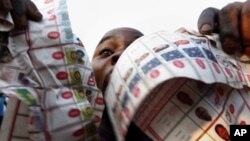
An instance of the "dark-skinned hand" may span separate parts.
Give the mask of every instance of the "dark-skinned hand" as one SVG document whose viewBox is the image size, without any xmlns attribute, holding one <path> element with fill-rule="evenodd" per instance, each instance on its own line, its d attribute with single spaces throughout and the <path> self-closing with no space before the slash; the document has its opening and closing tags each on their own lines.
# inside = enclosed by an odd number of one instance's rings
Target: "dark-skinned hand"
<svg viewBox="0 0 250 141">
<path fill-rule="evenodd" d="M 221 9 L 211 8 L 211 7 L 204 10 L 200 15 L 198 22 L 198 29 L 200 33 L 205 34 L 218 33 L 221 41 L 223 50 L 228 54 L 232 54 L 238 51 L 239 51 L 244 54 L 250 55 L 250 0 L 248 0 L 244 2 L 237 2 L 231 3 L 227 5 Z"/>
<path fill-rule="evenodd" d="M 42 15 L 39 11 L 34 3 L 30 0 L 0 0 L 0 12 L 5 13 L 10 12 L 11 15 L 15 26 L 15 29 L 24 29 L 26 28 L 28 24 L 28 20 L 37 21 L 41 21 L 42 19 Z"/>
<path fill-rule="evenodd" d="M 25 30 L 28 26 L 28 20 L 37 21 L 41 21 L 43 16 L 42 15 L 39 11 L 36 6 L 32 1 L 28 0 L 0 0 L 0 11 L 3 15 L 4 14 L 10 13 L 12 17 L 14 24 L 14 29 L 17 30 Z M 8 32 L 0 32 L 0 62 L 7 62 L 11 60 L 11 56 L 7 48 L 8 40 L 7 36 L 9 35 Z"/>
</svg>

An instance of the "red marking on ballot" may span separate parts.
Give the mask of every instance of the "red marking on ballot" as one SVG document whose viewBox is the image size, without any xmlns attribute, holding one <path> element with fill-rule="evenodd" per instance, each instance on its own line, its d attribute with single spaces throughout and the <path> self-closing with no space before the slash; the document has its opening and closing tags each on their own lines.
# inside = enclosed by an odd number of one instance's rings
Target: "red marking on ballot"
<svg viewBox="0 0 250 141">
<path fill-rule="evenodd" d="M 73 110 L 70 110 L 68 114 L 70 118 L 71 117 L 76 117 L 80 115 L 80 110 L 76 109 L 71 109 Z"/>
<path fill-rule="evenodd" d="M 100 122 L 101 120 L 101 119 L 97 114 L 95 117 L 95 122 Z"/>
<path fill-rule="evenodd" d="M 240 125 L 247 125 L 246 121 L 242 121 L 241 120 Z"/>
<path fill-rule="evenodd" d="M 184 68 L 184 63 L 182 61 L 176 60 L 174 61 L 173 62 L 173 63 L 176 67 L 180 68 Z"/>
<path fill-rule="evenodd" d="M 234 113 L 235 109 L 233 104 L 230 104 L 229 109 L 232 114 Z"/>
<path fill-rule="evenodd" d="M 129 109 L 127 108 L 129 107 L 125 107 L 124 111 L 125 115 L 128 119 L 131 119 L 131 113 Z"/>
<path fill-rule="evenodd" d="M 204 63 L 201 59 L 197 58 L 195 60 L 198 65 L 203 69 L 205 69 L 205 64 Z"/>
<path fill-rule="evenodd" d="M 76 136 L 80 136 L 84 134 L 84 129 L 80 129 L 76 131 L 73 133 L 73 136 L 78 137 Z"/>
<path fill-rule="evenodd" d="M 52 9 L 47 12 L 49 14 L 50 14 L 54 13 L 54 9 Z"/>
<path fill-rule="evenodd" d="M 138 98 L 140 95 L 140 88 L 138 87 L 134 87 L 133 92 L 132 92 L 135 97 Z"/>
<path fill-rule="evenodd" d="M 243 82 L 242 74 L 239 72 L 237 72 L 238 76 L 241 82 L 242 80 Z"/>
<path fill-rule="evenodd" d="M 96 103 L 96 104 L 100 105 L 104 105 L 104 101 L 103 98 L 99 97 L 97 97 L 95 101 Z"/>
<path fill-rule="evenodd" d="M 230 69 L 229 68 L 225 68 L 226 73 L 228 74 L 231 79 L 233 76 L 233 75 Z"/>
<path fill-rule="evenodd" d="M 45 0 L 46 1 L 43 3 L 48 4 L 54 1 L 52 0 Z"/>
<path fill-rule="evenodd" d="M 64 80 L 68 78 L 68 76 L 67 72 L 59 72 L 58 74 L 57 72 L 56 78 L 59 80 Z"/>
<path fill-rule="evenodd" d="M 159 70 L 152 70 L 150 73 L 150 77 L 153 78 L 157 78 L 160 74 Z"/>
<path fill-rule="evenodd" d="M 250 80 L 250 75 L 248 73 L 247 76 L 249 82 Z"/>
<path fill-rule="evenodd" d="M 221 96 L 225 95 L 224 94 L 224 91 L 222 87 L 218 87 L 217 90 L 218 94 Z"/>
<path fill-rule="evenodd" d="M 219 75 L 221 72 L 217 64 L 213 62 L 212 64 L 215 70 Z"/>
<path fill-rule="evenodd" d="M 52 21 L 56 19 L 56 15 L 54 14 L 49 17 L 49 21 Z"/>
<path fill-rule="evenodd" d="M 56 31 L 53 31 L 48 33 L 48 38 L 51 39 L 55 39 L 59 38 L 60 34 L 60 33 Z"/>
<path fill-rule="evenodd" d="M 72 98 L 73 94 L 69 91 L 65 92 L 63 92 L 62 95 L 63 98 L 66 99 Z"/>
<path fill-rule="evenodd" d="M 189 41 L 187 40 L 177 40 L 179 41 L 175 41 L 174 44 L 178 46 L 181 45 L 189 44 Z"/>
<path fill-rule="evenodd" d="M 64 58 L 64 53 L 61 51 L 56 51 L 58 52 L 54 52 L 52 55 L 53 58 L 57 60 Z"/>
</svg>

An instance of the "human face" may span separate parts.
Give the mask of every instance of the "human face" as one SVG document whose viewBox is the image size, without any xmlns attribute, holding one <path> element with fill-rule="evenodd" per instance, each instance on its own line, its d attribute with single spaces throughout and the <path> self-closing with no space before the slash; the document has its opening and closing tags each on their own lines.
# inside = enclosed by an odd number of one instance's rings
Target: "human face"
<svg viewBox="0 0 250 141">
<path fill-rule="evenodd" d="M 143 34 L 137 30 L 130 28 L 118 28 L 110 31 L 106 33 L 100 41 L 94 53 L 92 60 L 92 64 L 94 72 L 97 85 L 98 88 L 104 93 L 108 83 L 109 83 L 110 78 L 110 74 L 111 74 L 116 63 L 120 56 L 123 52 L 133 41 L 142 36 L 143 36 Z"/>
</svg>

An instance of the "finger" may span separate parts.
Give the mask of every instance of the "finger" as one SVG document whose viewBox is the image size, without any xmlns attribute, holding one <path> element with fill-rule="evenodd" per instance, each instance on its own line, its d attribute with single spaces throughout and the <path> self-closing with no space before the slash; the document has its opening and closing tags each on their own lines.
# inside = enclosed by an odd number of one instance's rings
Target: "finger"
<svg viewBox="0 0 250 141">
<path fill-rule="evenodd" d="M 39 11 L 37 7 L 36 6 L 32 1 L 28 0 L 26 3 L 27 14 L 26 12 L 28 19 L 36 21 L 41 21 L 43 16 L 42 15 Z"/>
<path fill-rule="evenodd" d="M 13 8 L 10 12 L 11 12 L 11 15 L 15 25 L 16 30 L 17 29 L 25 29 L 27 26 L 28 22 L 26 16 L 26 10 L 25 3 L 24 1 L 26 0 L 11 0 L 11 1 Z"/>
<path fill-rule="evenodd" d="M 221 9 L 220 13 L 219 14 L 219 24 L 220 32 L 219 30 L 220 40 L 222 44 L 222 47 L 225 52 L 231 54 L 236 52 L 234 51 L 240 50 L 240 51 L 242 50 L 241 45 L 241 37 L 239 32 L 240 28 L 239 30 L 240 25 L 239 20 L 242 4 L 243 3 L 237 2 L 229 4 L 228 5 Z"/>
<path fill-rule="evenodd" d="M 217 27 L 218 16 L 219 10 L 215 8 L 210 8 L 212 7 L 208 8 L 202 11 L 202 12 L 199 17 L 198 22 L 198 29 L 200 33 L 205 34 L 211 34 L 212 32 L 216 32 L 218 28 Z"/>
<path fill-rule="evenodd" d="M 241 19 L 241 33 L 243 45 L 245 49 L 245 53 L 249 55 L 250 55 L 250 0 L 249 0 L 245 2 L 243 7 L 242 9 L 241 16 L 242 14 Z"/>
</svg>

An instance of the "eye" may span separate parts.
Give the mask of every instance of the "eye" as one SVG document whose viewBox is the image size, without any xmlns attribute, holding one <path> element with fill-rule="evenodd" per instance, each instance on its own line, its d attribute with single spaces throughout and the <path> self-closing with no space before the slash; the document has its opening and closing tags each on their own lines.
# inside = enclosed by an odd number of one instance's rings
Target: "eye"
<svg viewBox="0 0 250 141">
<path fill-rule="evenodd" d="M 113 51 L 109 49 L 104 49 L 100 51 L 99 55 L 102 57 L 107 57 L 113 54 Z"/>
</svg>

